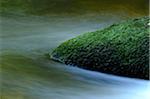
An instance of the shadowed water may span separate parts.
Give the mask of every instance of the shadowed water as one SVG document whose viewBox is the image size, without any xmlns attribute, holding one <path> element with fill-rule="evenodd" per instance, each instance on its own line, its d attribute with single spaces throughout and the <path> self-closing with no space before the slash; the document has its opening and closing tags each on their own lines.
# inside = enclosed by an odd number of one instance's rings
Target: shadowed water
<svg viewBox="0 0 150 99">
<path fill-rule="evenodd" d="M 123 12 L 120 12 L 124 14 L 117 13 L 119 12 L 113 14 L 108 12 L 104 14 L 94 12 L 90 9 L 90 13 L 75 15 L 70 15 L 66 14 L 62 15 L 54 14 L 37 16 L 39 15 L 28 15 L 8 14 L 1 16 L 1 53 L 0 51 L 1 69 L 0 71 L 1 75 L 1 98 L 4 99 L 148 99 L 150 96 L 149 94 L 150 90 L 150 85 L 149 81 L 120 77 L 84 70 L 74 67 L 70 67 L 60 63 L 55 62 L 47 58 L 45 54 L 50 52 L 60 44 L 64 41 L 81 34 L 87 32 L 93 31 L 110 25 L 115 22 L 118 22 L 122 20 L 127 19 L 131 17 L 143 16 L 143 11 L 139 11 L 138 14 L 134 14 L 131 12 L 127 13 Z M 83 4 L 84 1 L 85 0 L 81 0 Z M 94 3 L 88 3 L 93 4 Z"/>
</svg>

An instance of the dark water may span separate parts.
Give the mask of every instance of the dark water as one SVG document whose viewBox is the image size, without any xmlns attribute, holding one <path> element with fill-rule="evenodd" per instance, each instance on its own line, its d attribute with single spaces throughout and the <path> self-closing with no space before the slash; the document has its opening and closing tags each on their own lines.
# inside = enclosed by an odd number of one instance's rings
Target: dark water
<svg viewBox="0 0 150 99">
<path fill-rule="evenodd" d="M 30 14 L 42 15 L 59 14 L 74 14 L 72 15 L 80 14 L 93 13 L 104 14 L 109 12 L 110 13 L 114 12 L 112 13 L 120 13 L 125 14 L 123 13 L 129 14 L 133 16 L 142 14 L 143 15 L 147 14 L 147 16 L 149 12 L 148 9 L 149 0 L 13 0 L 13 3 L 12 0 L 1 0 L 1 9 L 3 10 L 2 12 L 10 11 L 11 12 L 22 12 Z"/>
<path fill-rule="evenodd" d="M 106 27 L 113 23 L 123 20 L 131 18 L 143 16 L 147 15 L 148 11 L 148 5 L 147 0 L 128 0 L 124 1 L 120 0 L 14 0 L 14 2 L 11 0 L 1 0 L 3 3 L 1 7 L 1 36 L 1 47 L 0 58 L 1 62 L 0 66 L 1 80 L 0 78 L 1 86 L 1 98 L 4 99 L 148 99 L 150 96 L 149 94 L 150 90 L 150 85 L 149 81 L 114 76 L 100 73 L 87 71 L 74 67 L 70 67 L 60 63 L 58 63 L 48 59 L 45 55 L 45 53 L 49 53 L 61 43 L 64 41 L 83 33 L 92 31 Z"/>
</svg>

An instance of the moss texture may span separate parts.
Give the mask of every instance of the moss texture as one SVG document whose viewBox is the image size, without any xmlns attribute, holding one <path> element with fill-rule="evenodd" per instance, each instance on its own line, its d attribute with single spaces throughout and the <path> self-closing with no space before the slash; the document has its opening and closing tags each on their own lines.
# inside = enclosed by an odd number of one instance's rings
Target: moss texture
<svg viewBox="0 0 150 99">
<path fill-rule="evenodd" d="M 86 69 L 96 71 L 123 76 L 132 77 L 136 78 L 149 79 L 149 25 L 148 27 L 149 18 L 147 17 L 143 17 L 141 18 L 133 19 L 121 22 L 122 23 L 114 24 L 112 25 L 107 28 L 100 30 L 94 32 L 86 33 L 75 38 L 69 40 L 63 43 L 54 50 L 51 54 L 51 58 L 69 65 L 76 66 Z"/>
</svg>

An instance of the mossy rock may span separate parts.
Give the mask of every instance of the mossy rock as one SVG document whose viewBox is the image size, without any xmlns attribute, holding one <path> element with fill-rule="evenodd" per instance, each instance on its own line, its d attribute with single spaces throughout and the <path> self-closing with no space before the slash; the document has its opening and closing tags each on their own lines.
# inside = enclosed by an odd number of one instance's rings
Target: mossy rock
<svg viewBox="0 0 150 99">
<path fill-rule="evenodd" d="M 141 18 L 133 19 L 121 22 L 117 24 L 114 24 L 105 29 L 96 31 L 94 32 L 86 33 L 75 38 L 69 40 L 63 43 L 54 50 L 51 54 L 51 58 L 53 59 L 69 65 L 76 66 L 86 69 L 106 73 L 129 77 L 145 79 L 149 79 L 149 25 L 148 27 L 149 18 L 147 17 L 143 17 Z"/>
</svg>

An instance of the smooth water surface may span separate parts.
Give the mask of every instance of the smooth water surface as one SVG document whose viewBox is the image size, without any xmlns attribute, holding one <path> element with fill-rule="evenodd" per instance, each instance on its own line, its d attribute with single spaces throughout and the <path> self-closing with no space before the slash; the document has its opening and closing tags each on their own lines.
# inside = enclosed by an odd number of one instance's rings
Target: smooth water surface
<svg viewBox="0 0 150 99">
<path fill-rule="evenodd" d="M 50 60 L 45 54 L 49 53 L 61 43 L 64 41 L 86 32 L 94 31 L 105 27 L 122 20 L 139 16 L 143 16 L 143 11 L 139 11 L 136 15 L 134 12 L 125 13 L 130 10 L 123 11 L 119 13 L 115 12 L 110 13 L 110 12 L 104 14 L 99 12 L 95 12 L 91 13 L 94 10 L 90 10 L 90 12 L 85 14 L 71 15 L 67 14 L 61 15 L 57 14 L 47 15 L 39 15 L 8 14 L 1 16 L 1 50 L 0 54 L 1 64 L 1 71 L 0 69 L 1 77 L 1 98 L 4 99 L 148 99 L 150 96 L 149 94 L 150 90 L 150 85 L 149 81 L 114 76 L 85 70 L 74 67 L 69 66 Z M 123 8 L 128 7 L 126 6 L 122 6 Z M 94 8 L 90 8 L 93 9 L 97 9 L 96 7 Z"/>
</svg>

